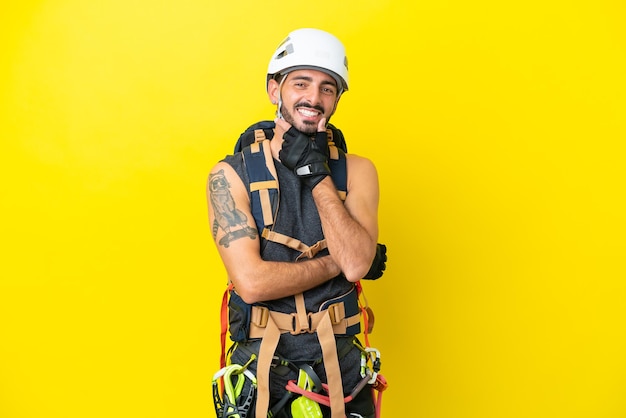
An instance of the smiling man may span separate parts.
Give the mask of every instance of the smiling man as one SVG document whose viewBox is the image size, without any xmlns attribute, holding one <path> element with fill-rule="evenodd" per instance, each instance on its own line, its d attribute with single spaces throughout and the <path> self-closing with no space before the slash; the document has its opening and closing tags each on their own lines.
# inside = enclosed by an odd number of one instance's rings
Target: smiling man
<svg viewBox="0 0 626 418">
<path fill-rule="evenodd" d="M 371 388 L 372 374 L 362 373 L 361 360 L 369 355 L 356 337 L 360 330 L 360 312 L 356 282 L 362 279 L 377 279 L 384 273 L 386 258 L 386 246 L 377 243 L 379 187 L 376 169 L 370 159 L 346 153 L 334 143 L 343 137 L 328 121 L 337 109 L 341 95 L 348 90 L 348 69 L 344 46 L 335 36 L 317 29 L 300 29 L 290 33 L 273 54 L 267 71 L 266 88 L 269 99 L 277 107 L 275 120 L 243 134 L 254 138 L 241 145 L 241 149 L 216 164 L 209 176 L 207 191 L 213 238 L 226 269 L 231 287 L 229 302 L 229 330 L 233 344 L 229 362 L 240 367 L 238 376 L 248 376 L 244 385 L 223 393 L 224 399 L 215 401 L 218 417 L 237 411 L 243 416 L 274 417 L 374 417 L 375 411 Z M 298 395 L 301 391 L 320 392 L 324 383 L 328 392 L 317 393 L 317 402 Z"/>
</svg>

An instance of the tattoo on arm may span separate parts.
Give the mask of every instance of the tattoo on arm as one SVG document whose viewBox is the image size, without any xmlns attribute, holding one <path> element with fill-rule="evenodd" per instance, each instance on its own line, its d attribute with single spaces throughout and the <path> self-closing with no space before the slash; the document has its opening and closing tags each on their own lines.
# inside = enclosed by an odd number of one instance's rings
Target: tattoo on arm
<svg viewBox="0 0 626 418">
<path fill-rule="evenodd" d="M 212 234 L 214 241 L 216 238 L 217 234 L 219 226 L 219 225 L 217 221 L 218 220 L 214 220 L 212 227 Z"/>
<path fill-rule="evenodd" d="M 221 229 L 227 234 L 219 240 L 219 244 L 227 248 L 232 241 L 246 237 L 253 239 L 257 238 L 258 232 L 256 229 L 249 226 L 247 222 L 248 218 L 245 214 L 235 207 L 235 202 L 229 190 L 230 186 L 224 174 L 223 169 L 214 174 L 210 174 L 209 181 L 210 201 L 214 211 L 215 219 L 212 230 L 213 238 L 216 238 L 218 229 Z"/>
</svg>

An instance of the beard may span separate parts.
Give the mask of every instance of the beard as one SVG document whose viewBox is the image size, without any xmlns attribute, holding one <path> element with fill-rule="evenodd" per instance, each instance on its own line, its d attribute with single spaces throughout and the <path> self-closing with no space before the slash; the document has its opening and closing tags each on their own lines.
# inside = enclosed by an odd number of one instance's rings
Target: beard
<svg viewBox="0 0 626 418">
<path fill-rule="evenodd" d="M 282 104 L 280 111 L 284 120 L 294 127 L 296 129 L 306 135 L 312 136 L 317 133 L 317 124 L 308 121 L 304 121 L 297 123 L 292 113 Z M 294 109 L 299 106 L 302 107 L 306 107 L 318 110 L 324 115 L 324 109 L 318 106 L 312 106 L 304 104 L 299 104 L 294 105 Z"/>
</svg>

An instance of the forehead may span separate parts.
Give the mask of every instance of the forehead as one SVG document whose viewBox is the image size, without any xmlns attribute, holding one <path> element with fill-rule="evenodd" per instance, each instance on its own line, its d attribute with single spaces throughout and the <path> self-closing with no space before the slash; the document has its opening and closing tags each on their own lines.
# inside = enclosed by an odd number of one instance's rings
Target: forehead
<svg viewBox="0 0 626 418">
<path fill-rule="evenodd" d="M 331 84 L 336 87 L 337 85 L 335 78 L 325 72 L 319 70 L 311 69 L 300 69 L 289 72 L 287 76 L 288 79 L 304 79 L 326 84 Z"/>
</svg>

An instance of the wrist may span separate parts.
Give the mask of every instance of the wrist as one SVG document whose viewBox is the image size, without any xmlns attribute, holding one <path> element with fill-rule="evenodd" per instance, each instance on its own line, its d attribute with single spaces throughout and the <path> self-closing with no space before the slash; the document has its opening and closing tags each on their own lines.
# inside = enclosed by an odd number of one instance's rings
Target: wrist
<svg viewBox="0 0 626 418">
<path fill-rule="evenodd" d="M 326 161 L 313 161 L 298 167 L 294 169 L 295 174 L 303 178 L 311 177 L 320 176 L 324 177 L 330 174 L 330 169 Z"/>
<path fill-rule="evenodd" d="M 327 271 L 328 278 L 330 279 L 335 277 L 341 274 L 341 270 L 334 260 L 330 255 L 326 255 L 328 256 L 321 257 L 319 258 L 324 264 Z"/>
<path fill-rule="evenodd" d="M 302 183 L 306 185 L 310 190 L 312 190 L 324 180 L 327 176 L 328 175 L 316 175 L 318 176 L 313 176 L 302 178 Z"/>
</svg>

